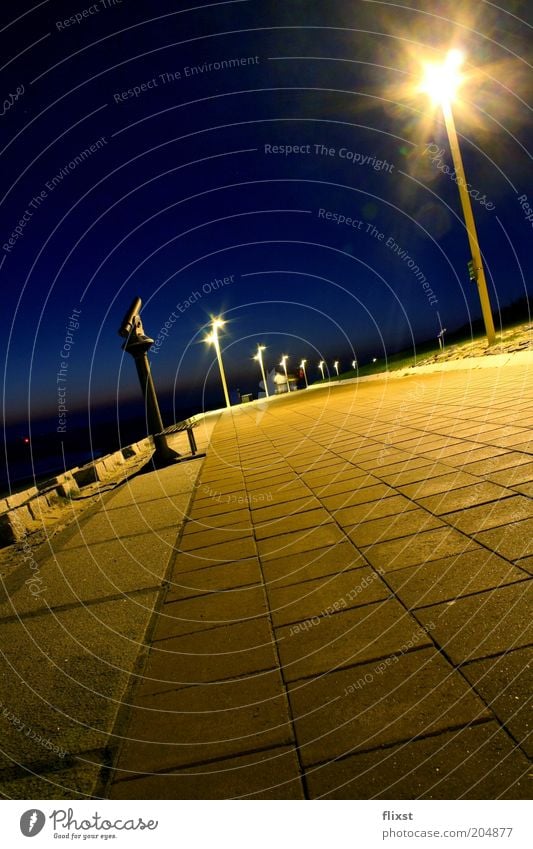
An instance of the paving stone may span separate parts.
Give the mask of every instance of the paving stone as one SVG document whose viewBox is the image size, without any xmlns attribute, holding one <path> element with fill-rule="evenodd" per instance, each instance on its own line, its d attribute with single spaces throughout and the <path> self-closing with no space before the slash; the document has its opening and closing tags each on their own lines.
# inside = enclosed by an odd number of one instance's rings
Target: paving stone
<svg viewBox="0 0 533 849">
<path fill-rule="evenodd" d="M 473 443 L 474 447 L 462 453 L 453 456 L 453 465 L 463 467 L 468 464 L 481 461 L 485 459 L 501 455 L 505 453 L 505 449 L 491 446 L 481 446 L 477 443 Z"/>
<path fill-rule="evenodd" d="M 157 692 L 181 685 L 202 683 L 233 678 L 275 668 L 277 662 L 271 630 L 265 619 L 256 619 L 201 631 L 194 634 L 162 640 L 153 646 L 144 672 L 143 693 Z"/>
<path fill-rule="evenodd" d="M 381 483 L 354 489 L 346 492 L 339 493 L 335 495 L 319 496 L 322 503 L 325 508 L 332 511 L 356 505 L 366 504 L 374 501 L 378 501 L 398 494 L 393 488 Z"/>
<path fill-rule="evenodd" d="M 327 499 L 342 494 L 351 493 L 354 491 L 360 491 L 373 485 L 380 485 L 380 481 L 376 476 L 363 472 L 358 471 L 349 477 L 338 480 L 334 480 L 321 486 L 312 487 L 314 491 L 321 501 L 325 503 Z"/>
<path fill-rule="evenodd" d="M 170 584 L 166 597 L 166 601 L 178 600 L 198 596 L 204 594 L 233 589 L 237 587 L 262 583 L 262 576 L 259 561 L 255 558 L 248 559 L 196 570 L 190 573 L 184 572 L 179 573 Z"/>
<path fill-rule="evenodd" d="M 368 604 L 389 597 L 390 591 L 375 571 L 369 568 L 360 568 L 314 580 L 283 587 L 271 587 L 268 594 L 274 627 L 311 619 L 315 621 L 314 617 L 331 614 L 343 610 Z"/>
<path fill-rule="evenodd" d="M 173 575 L 178 574 L 183 571 L 190 571 L 231 561 L 250 558 L 256 556 L 255 542 L 252 537 L 248 536 L 241 539 L 225 542 L 210 546 L 198 548 L 190 552 L 180 552 L 176 557 L 173 568 Z"/>
<path fill-rule="evenodd" d="M 513 743 L 494 721 L 479 724 L 419 740 L 412 740 L 384 749 L 377 749 L 307 770 L 307 782 L 311 798 L 342 799 L 501 799 L 529 799 L 529 761 L 513 747 Z"/>
<path fill-rule="evenodd" d="M 523 496 L 516 495 L 511 497 L 493 502 L 489 504 L 447 514 L 446 521 L 467 534 L 472 534 L 484 530 L 510 524 L 524 519 L 533 518 L 533 505 L 531 501 Z"/>
<path fill-rule="evenodd" d="M 215 627 L 247 621 L 254 618 L 268 616 L 264 590 L 260 585 L 207 594 L 186 600 L 167 599 L 156 615 L 151 638 L 154 642 Z"/>
<path fill-rule="evenodd" d="M 225 799 L 304 799 L 301 775 L 295 749 L 283 746 L 278 748 L 186 768 L 176 772 L 167 772 L 148 775 L 129 780 L 119 780 L 111 787 L 110 799 L 187 799 L 202 800 Z"/>
<path fill-rule="evenodd" d="M 441 515 L 458 510 L 462 510 L 476 505 L 489 503 L 513 494 L 513 491 L 489 482 L 482 481 L 472 485 L 427 497 L 417 498 L 418 503 L 424 508 L 437 515 Z"/>
<path fill-rule="evenodd" d="M 513 523 L 508 525 L 504 528 L 497 528 L 476 533 L 475 538 L 481 543 L 502 556 L 512 560 L 516 560 L 533 554 L 533 519 L 528 519 L 523 521 Z"/>
<path fill-rule="evenodd" d="M 336 510 L 334 513 L 335 520 L 341 527 L 346 528 L 357 523 L 361 523 L 384 517 L 394 516 L 409 510 L 414 510 L 417 506 L 412 501 L 400 495 L 393 495 L 377 501 L 372 501 L 367 504 L 362 504 L 354 505 Z"/>
<path fill-rule="evenodd" d="M 246 487 L 257 488 L 252 485 L 259 483 L 260 485 L 266 478 L 271 483 L 285 483 L 289 481 L 294 482 L 298 480 L 297 475 L 291 470 L 285 467 L 280 457 L 278 469 L 274 473 L 267 468 L 261 469 L 261 472 L 255 472 L 252 474 L 245 474 Z"/>
<path fill-rule="evenodd" d="M 272 504 L 253 511 L 252 518 L 255 527 L 259 527 L 281 517 L 291 516 L 321 507 L 321 503 L 315 496 L 309 495 L 308 497 L 302 498 L 298 498 L 289 502 Z"/>
<path fill-rule="evenodd" d="M 449 475 L 451 466 L 437 463 L 429 463 L 425 466 L 421 466 L 404 472 L 389 474 L 385 473 L 379 475 L 384 481 L 394 487 L 403 488 L 411 484 L 423 482 L 434 479 L 442 475 Z"/>
<path fill-rule="evenodd" d="M 285 556 L 266 561 L 263 565 L 265 580 L 269 587 L 274 588 L 310 580 L 333 574 L 350 569 L 357 569 L 367 565 L 367 561 L 363 556 L 348 540 L 335 545 L 307 551 L 294 555 Z"/>
<path fill-rule="evenodd" d="M 455 664 L 462 664 L 473 659 L 501 653 L 508 649 L 527 645 L 533 641 L 533 625 L 531 617 L 532 589 L 531 582 L 526 581 L 480 593 L 476 595 L 417 611 L 417 617 L 424 625 L 429 619 L 435 623 L 432 636 Z"/>
<path fill-rule="evenodd" d="M 212 683 L 146 697 L 132 708 L 127 733 L 117 766 L 118 770 L 136 773 L 177 768 L 278 746 L 286 746 L 292 744 L 292 732 L 289 720 L 287 700 L 279 672 L 221 683 Z"/>
<path fill-rule="evenodd" d="M 329 512 L 320 507 L 319 509 L 310 510 L 294 513 L 290 515 L 271 520 L 255 527 L 255 536 L 257 540 L 264 540 L 268 538 L 297 531 L 304 531 L 314 528 L 319 528 L 327 523 L 331 523 L 331 517 Z"/>
<path fill-rule="evenodd" d="M 222 528 L 207 529 L 200 533 L 186 533 L 181 536 L 179 542 L 179 550 L 185 552 L 212 547 L 229 542 L 229 543 L 240 540 L 253 539 L 251 530 L 245 529 L 239 527 L 235 528 L 221 527 Z"/>
<path fill-rule="evenodd" d="M 376 662 L 340 670 L 305 681 L 289 684 L 289 697 L 292 709 L 301 760 L 305 767 L 367 749 L 415 740 L 436 733 L 463 727 L 475 721 L 492 718 L 489 711 L 460 675 L 437 651 L 431 648 L 405 653 L 381 673 Z"/>
<path fill-rule="evenodd" d="M 464 675 L 523 749 L 528 757 L 533 757 L 533 747 L 531 707 L 530 695 L 533 690 L 533 674 L 531 648 L 509 651 L 501 655 L 467 664 L 462 669 Z"/>
<path fill-rule="evenodd" d="M 516 565 L 530 574 L 533 574 L 533 556 L 528 556 L 530 557 L 523 558 L 516 560 Z"/>
<path fill-rule="evenodd" d="M 486 459 L 465 466 L 464 471 L 472 474 L 491 478 L 489 479 L 494 480 L 494 474 L 498 472 L 526 464 L 532 468 L 533 464 L 529 455 L 518 452 L 507 451 L 495 457 Z M 518 471 L 518 475 L 522 474 Z"/>
<path fill-rule="evenodd" d="M 387 581 L 397 596 L 411 609 L 451 600 L 501 586 L 524 580 L 526 576 L 521 570 L 486 549 L 476 549 L 457 555 L 396 571 L 387 574 Z"/>
<path fill-rule="evenodd" d="M 446 527 L 426 531 L 400 539 L 381 543 L 365 548 L 363 552 L 371 564 L 378 569 L 382 569 L 387 573 L 410 566 L 418 565 L 447 556 L 456 555 L 475 548 L 480 548 L 473 541 L 451 528 Z"/>
<path fill-rule="evenodd" d="M 413 459 L 413 455 L 404 451 L 384 447 L 380 450 L 373 459 L 369 459 L 358 462 L 358 465 L 363 469 L 374 473 L 383 479 L 385 475 L 389 476 L 395 473 L 399 474 L 417 467 L 419 458 Z"/>
<path fill-rule="evenodd" d="M 421 509 L 412 509 L 400 513 L 394 517 L 390 516 L 363 522 L 355 526 L 346 528 L 346 532 L 349 537 L 357 546 L 362 547 L 385 541 L 409 536 L 413 534 L 441 526 L 444 524 L 435 517 Z"/>
<path fill-rule="evenodd" d="M 283 534 L 256 541 L 261 562 L 265 562 L 270 559 L 297 554 L 301 552 L 320 548 L 330 545 L 335 545 L 345 539 L 344 535 L 332 521 L 328 524 L 324 524 L 317 528 Z"/>
<path fill-rule="evenodd" d="M 412 457 L 408 460 L 393 463 L 389 462 L 389 452 L 386 451 L 378 457 L 375 468 L 384 474 L 377 472 L 381 478 L 385 474 L 391 476 L 411 470 L 415 470 L 423 466 L 427 466 L 428 460 L 424 457 Z"/>
<path fill-rule="evenodd" d="M 404 486 L 399 486 L 400 492 L 409 497 L 417 500 L 429 496 L 444 492 L 449 492 L 470 485 L 480 483 L 479 478 L 459 471 L 455 471 L 449 474 L 441 474 L 435 478 L 430 475 L 428 479 Z"/>
<path fill-rule="evenodd" d="M 207 530 L 215 528 L 230 528 L 251 529 L 250 513 L 247 507 L 243 507 L 217 516 L 200 517 L 196 518 L 194 508 L 189 511 L 187 522 L 184 531 L 184 535 L 199 533 L 203 533 Z"/>
<path fill-rule="evenodd" d="M 195 498 L 189 508 L 187 515 L 193 517 L 195 521 L 209 521 L 211 517 L 215 517 L 223 523 L 225 521 L 224 517 L 228 514 L 233 515 L 235 511 L 245 509 L 249 506 L 247 502 L 243 502 L 239 504 L 230 500 L 227 495 L 224 500 L 222 498 L 218 499 L 214 497 L 199 498 Z"/>
<path fill-rule="evenodd" d="M 289 501 L 296 497 L 303 497 L 311 494 L 310 489 L 303 483 L 299 481 L 295 482 L 288 481 L 287 483 L 273 484 L 267 487 L 263 486 L 260 488 L 248 490 L 250 498 L 251 504 L 256 503 L 260 507 L 272 502 L 278 502 Z"/>
<path fill-rule="evenodd" d="M 523 465 L 518 465 L 512 468 L 506 469 L 485 475 L 492 481 L 503 486 L 516 488 L 518 485 L 531 483 L 533 479 L 533 461 Z"/>
<path fill-rule="evenodd" d="M 392 599 L 345 611 L 307 622 L 304 626 L 286 626 L 277 630 L 278 649 L 286 680 L 290 681 L 330 671 L 338 667 L 349 666 L 385 657 L 399 651 L 414 640 L 417 647 L 431 643 L 417 622 L 396 600 Z"/>
<path fill-rule="evenodd" d="M 332 482 L 339 482 L 346 479 L 353 479 L 360 477 L 364 474 L 355 469 L 354 466 L 344 460 L 325 467 L 322 464 L 312 471 L 307 471 L 301 474 L 301 478 L 309 487 L 313 488 L 327 485 Z"/>
</svg>

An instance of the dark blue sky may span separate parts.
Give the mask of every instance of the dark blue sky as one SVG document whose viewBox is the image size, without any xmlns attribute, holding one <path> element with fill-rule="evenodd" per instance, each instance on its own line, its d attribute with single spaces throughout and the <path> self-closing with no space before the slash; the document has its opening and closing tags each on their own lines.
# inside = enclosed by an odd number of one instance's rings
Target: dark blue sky
<svg viewBox="0 0 533 849">
<path fill-rule="evenodd" d="M 4 405 L 8 422 L 56 415 L 61 385 L 69 412 L 139 395 L 132 361 L 122 355 L 116 328 L 134 295 L 142 296 L 145 330 L 156 339 L 174 311 L 177 317 L 151 360 L 156 383 L 162 391 L 172 387 L 185 406 L 201 408 L 204 385 L 220 391 L 212 351 L 201 340 L 209 316 L 225 313 L 224 356 L 230 386 L 256 382 L 257 365 L 250 359 L 259 341 L 267 345 L 266 362 L 271 367 L 285 352 L 293 365 L 305 356 L 313 368 L 321 357 L 348 367 L 355 353 L 361 362 L 437 336 L 441 324 L 451 330 L 480 316 L 477 293 L 465 270 L 470 257 L 456 186 L 441 168 L 451 164 L 444 127 L 423 96 L 413 94 L 423 58 L 440 58 L 450 45 L 464 48 L 471 77 L 456 115 L 467 176 L 478 197 L 473 203 L 494 311 L 531 292 L 531 227 L 525 203 L 533 206 L 528 130 L 529 3 L 507 2 L 504 12 L 491 3 L 415 1 L 397 4 L 356 0 L 247 0 L 226 3 L 113 0 L 3 4 L 2 139 L 1 270 L 3 301 Z M 79 317 L 79 328 L 68 327 L 71 315 Z M 63 361 L 64 382 L 56 380 Z M 69 358 L 61 356 L 67 338 Z"/>
</svg>

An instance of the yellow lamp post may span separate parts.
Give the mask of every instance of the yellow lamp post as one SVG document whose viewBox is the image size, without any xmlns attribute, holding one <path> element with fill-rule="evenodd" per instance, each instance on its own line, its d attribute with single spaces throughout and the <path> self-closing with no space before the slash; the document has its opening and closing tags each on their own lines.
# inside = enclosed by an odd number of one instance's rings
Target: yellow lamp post
<svg viewBox="0 0 533 849">
<path fill-rule="evenodd" d="M 435 103 L 440 105 L 442 109 L 454 166 L 473 264 L 473 274 L 477 284 L 486 334 L 489 346 L 496 342 L 495 330 L 487 286 L 474 218 L 455 126 L 452 108 L 453 98 L 462 81 L 460 70 L 464 58 L 462 52 L 450 49 L 442 65 L 426 64 L 421 90 L 429 95 Z"/>
<path fill-rule="evenodd" d="M 288 359 L 288 355 L 282 355 L 282 357 L 280 363 L 284 370 L 286 381 L 287 392 L 289 392 L 290 387 L 289 386 L 289 382 L 286 363 Z"/>
<path fill-rule="evenodd" d="M 210 334 L 205 339 L 206 343 L 214 345 L 217 357 L 226 405 L 228 408 L 231 406 L 223 364 L 218 336 L 218 330 L 224 326 L 225 322 L 219 318 L 213 318 L 211 325 L 212 329 Z"/>
<path fill-rule="evenodd" d="M 269 394 L 267 382 L 265 374 L 262 353 L 265 349 L 265 345 L 258 345 L 257 352 L 258 353 L 254 356 L 254 360 L 258 361 L 260 366 L 265 392 L 266 397 L 269 397 Z"/>
<path fill-rule="evenodd" d="M 303 371 L 306 389 L 309 386 L 306 371 L 306 364 L 307 360 L 303 358 L 300 364 L 300 369 Z"/>
</svg>

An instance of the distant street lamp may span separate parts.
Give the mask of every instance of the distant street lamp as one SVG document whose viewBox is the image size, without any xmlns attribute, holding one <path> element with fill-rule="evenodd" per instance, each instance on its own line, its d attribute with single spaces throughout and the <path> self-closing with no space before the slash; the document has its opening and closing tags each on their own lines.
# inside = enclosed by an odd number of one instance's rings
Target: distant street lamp
<svg viewBox="0 0 533 849">
<path fill-rule="evenodd" d="M 446 331 L 446 328 L 442 328 L 438 335 L 438 340 L 440 349 L 443 350 L 444 348 L 444 335 Z"/>
<path fill-rule="evenodd" d="M 303 358 L 300 364 L 300 368 L 303 372 L 306 388 L 308 388 L 308 382 L 306 372 L 306 364 L 307 360 Z"/>
<path fill-rule="evenodd" d="M 318 366 L 321 371 L 323 380 L 325 379 L 324 372 L 324 368 L 325 362 L 322 360 L 321 360 L 318 365 Z"/>
<path fill-rule="evenodd" d="M 220 318 L 214 318 L 211 323 L 212 331 L 204 340 L 206 343 L 214 345 L 217 357 L 220 373 L 227 408 L 231 406 L 223 364 L 218 336 L 218 330 L 224 326 L 225 322 Z"/>
<path fill-rule="evenodd" d="M 265 349 L 265 345 L 258 345 L 257 352 L 253 359 L 259 362 L 260 367 L 264 386 L 265 390 L 266 397 L 269 397 L 269 394 L 267 382 L 265 374 L 262 353 Z"/>
<path fill-rule="evenodd" d="M 374 363 L 378 362 L 377 361 L 377 358 L 373 358 L 372 361 Z"/>
<path fill-rule="evenodd" d="M 337 361 L 336 360 L 333 364 L 333 366 L 336 372 L 337 378 L 339 375 L 339 362 Z"/>
<path fill-rule="evenodd" d="M 452 111 L 453 98 L 462 81 L 460 68 L 464 60 L 463 54 L 457 50 L 450 50 L 442 65 L 427 64 L 421 90 L 430 96 L 442 109 L 454 166 L 472 259 L 472 274 L 477 284 L 486 334 L 489 346 L 496 343 L 495 330 L 487 286 L 471 203 Z"/>
<path fill-rule="evenodd" d="M 352 362 L 352 368 L 355 370 L 357 367 L 357 361 L 355 358 Z"/>
<path fill-rule="evenodd" d="M 284 370 L 286 381 L 287 392 L 289 392 L 289 382 L 286 363 L 288 359 L 288 355 L 282 355 L 282 357 L 280 363 Z"/>
</svg>

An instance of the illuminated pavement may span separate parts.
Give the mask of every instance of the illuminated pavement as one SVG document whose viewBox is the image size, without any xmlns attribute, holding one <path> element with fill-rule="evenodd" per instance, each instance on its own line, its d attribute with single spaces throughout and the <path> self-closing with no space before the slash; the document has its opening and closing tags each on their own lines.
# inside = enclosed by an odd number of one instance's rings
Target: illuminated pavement
<svg viewBox="0 0 533 849">
<path fill-rule="evenodd" d="M 529 721 L 532 545 L 531 368 L 520 365 L 333 386 L 233 408 L 198 429 L 201 445 L 212 434 L 207 458 L 139 476 L 109 493 L 75 525 L 55 538 L 37 562 L 44 592 L 33 596 L 25 582 L 27 566 L 15 574 L 0 613 L 3 748 L 0 757 L 0 792 L 11 798 L 333 798 L 528 798 Z"/>
<path fill-rule="evenodd" d="M 318 797 L 385 798 L 524 798 L 528 796 L 528 647 L 533 641 L 531 619 L 533 540 L 531 429 L 533 419 L 527 369 L 510 367 L 344 386 L 274 400 L 270 405 L 245 405 L 220 417 L 169 572 L 170 582 L 151 627 L 152 648 L 132 697 L 134 706 L 117 731 L 125 737 L 109 794 L 115 798 L 314 798 Z"/>
</svg>

